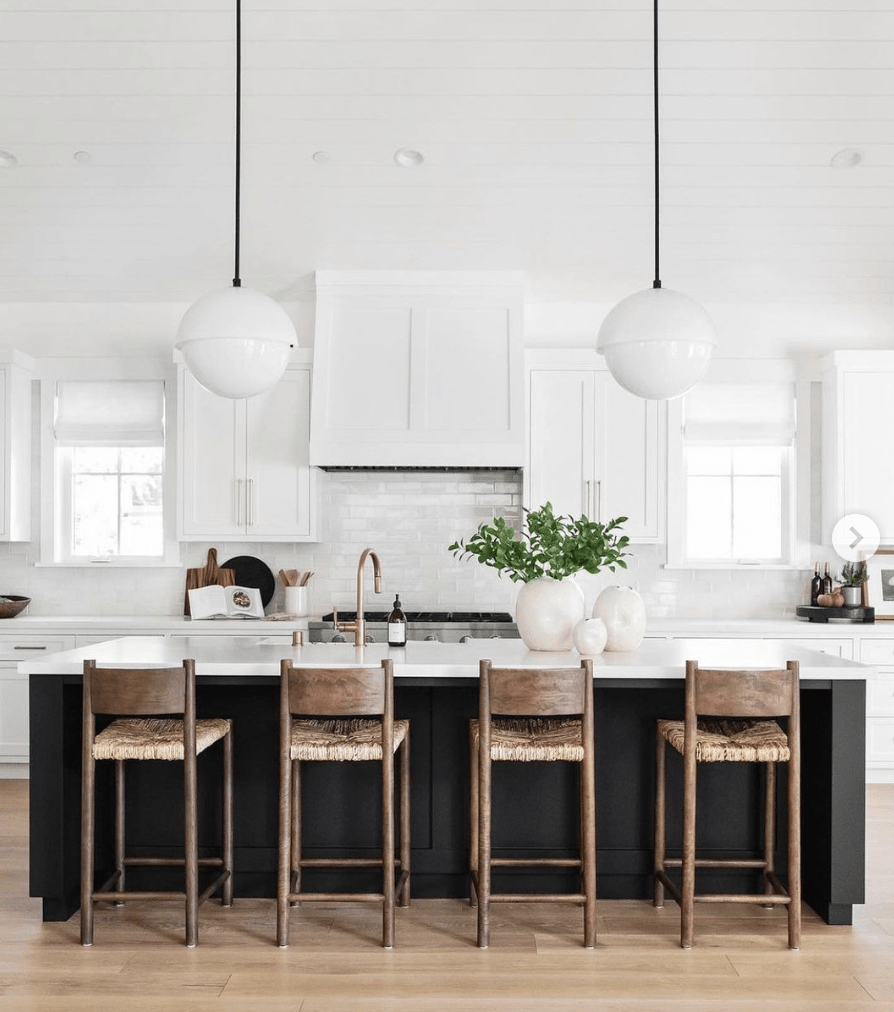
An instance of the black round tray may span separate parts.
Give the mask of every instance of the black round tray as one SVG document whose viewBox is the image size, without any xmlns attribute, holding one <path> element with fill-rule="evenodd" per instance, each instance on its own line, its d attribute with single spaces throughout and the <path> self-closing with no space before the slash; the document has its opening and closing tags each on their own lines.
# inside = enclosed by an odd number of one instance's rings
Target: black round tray
<svg viewBox="0 0 894 1012">
<path fill-rule="evenodd" d="M 812 622 L 826 623 L 831 619 L 839 619 L 848 620 L 855 623 L 874 623 L 875 619 L 874 608 L 861 606 L 845 607 L 797 606 L 795 614 L 799 617 L 805 617 Z"/>
</svg>

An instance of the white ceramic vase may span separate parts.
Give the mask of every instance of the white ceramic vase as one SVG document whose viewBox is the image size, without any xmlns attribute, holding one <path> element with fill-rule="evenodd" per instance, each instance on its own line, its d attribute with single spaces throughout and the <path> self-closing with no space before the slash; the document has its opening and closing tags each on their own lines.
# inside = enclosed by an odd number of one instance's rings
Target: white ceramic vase
<svg viewBox="0 0 894 1012">
<path fill-rule="evenodd" d="M 567 651 L 572 648 L 574 628 L 585 615 L 585 600 L 583 591 L 573 579 L 556 580 L 549 577 L 540 577 L 524 584 L 520 590 L 516 602 L 515 617 L 521 639 L 529 650 L 544 651 Z"/>
<path fill-rule="evenodd" d="M 573 641 L 575 649 L 583 656 L 594 656 L 602 652 L 605 647 L 607 639 L 607 630 L 602 619 L 595 617 L 581 619 L 574 628 Z"/>
<path fill-rule="evenodd" d="M 635 649 L 642 643 L 646 622 L 646 614 L 644 602 L 638 593 L 632 588 L 621 586 L 612 586 L 604 589 L 597 598 L 593 611 L 594 616 L 602 619 L 607 630 L 606 651 L 630 651 Z"/>
</svg>

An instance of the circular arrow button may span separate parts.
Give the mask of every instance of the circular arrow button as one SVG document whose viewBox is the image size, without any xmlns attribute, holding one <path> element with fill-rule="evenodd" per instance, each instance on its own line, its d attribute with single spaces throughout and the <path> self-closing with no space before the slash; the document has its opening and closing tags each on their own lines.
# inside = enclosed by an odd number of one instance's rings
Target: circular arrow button
<svg viewBox="0 0 894 1012">
<path fill-rule="evenodd" d="M 832 532 L 832 544 L 838 555 L 847 561 L 854 562 L 866 560 L 877 551 L 880 541 L 880 530 L 873 520 L 863 514 L 848 514 L 836 523 Z"/>
</svg>

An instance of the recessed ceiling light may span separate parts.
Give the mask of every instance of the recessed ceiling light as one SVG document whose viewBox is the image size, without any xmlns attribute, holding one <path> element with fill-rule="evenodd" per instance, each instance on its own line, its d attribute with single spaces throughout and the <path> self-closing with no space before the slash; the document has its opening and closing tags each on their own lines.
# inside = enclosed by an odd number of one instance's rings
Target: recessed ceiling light
<svg viewBox="0 0 894 1012">
<path fill-rule="evenodd" d="M 393 157 L 395 162 L 402 167 L 409 168 L 417 167 L 423 164 L 424 160 L 424 155 L 420 152 L 416 150 L 408 148 L 400 148 L 395 153 Z"/>
<path fill-rule="evenodd" d="M 78 150 L 73 155 L 73 160 L 79 164 L 91 164 L 93 157 L 90 152 L 83 150 Z"/>
<path fill-rule="evenodd" d="M 849 169 L 857 166 L 863 161 L 863 152 L 854 148 L 847 148 L 839 151 L 831 158 L 830 163 L 831 167 L 838 169 Z"/>
<path fill-rule="evenodd" d="M 4 150 L 0 150 L 0 167 L 9 169 L 17 167 L 18 162 L 16 157 L 13 153 Z"/>
<path fill-rule="evenodd" d="M 325 164 L 329 163 L 331 159 L 330 154 L 326 151 L 321 150 L 313 153 L 312 158 L 313 161 L 318 164 Z"/>
</svg>

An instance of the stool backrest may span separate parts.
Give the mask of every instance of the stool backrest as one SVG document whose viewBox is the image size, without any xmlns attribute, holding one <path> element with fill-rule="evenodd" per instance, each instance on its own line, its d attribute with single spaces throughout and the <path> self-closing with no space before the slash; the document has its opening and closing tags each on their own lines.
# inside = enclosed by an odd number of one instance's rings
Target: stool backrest
<svg viewBox="0 0 894 1012">
<path fill-rule="evenodd" d="M 393 721 L 393 665 L 391 659 L 384 659 L 379 667 L 342 668 L 338 667 L 294 667 L 289 659 L 282 659 L 281 664 L 281 702 L 286 713 L 313 716 L 381 716 Z"/>
<path fill-rule="evenodd" d="M 740 670 L 723 670 L 699 668 L 697 661 L 686 662 L 686 718 L 693 719 L 698 715 L 758 718 L 781 716 L 799 716 L 799 667 L 797 661 L 788 661 L 785 669 L 762 670 L 758 669 Z"/>
<path fill-rule="evenodd" d="M 494 668 L 490 660 L 480 660 L 479 670 L 480 684 L 480 714 L 482 719 L 492 714 L 550 717 L 574 714 L 592 714 L 593 701 L 592 660 L 583 659 L 579 668 Z"/>
<path fill-rule="evenodd" d="M 188 658 L 180 667 L 162 668 L 125 668 L 97 667 L 95 660 L 85 660 L 84 665 L 84 713 L 141 716 L 169 714 L 183 714 L 188 719 L 195 719 L 195 674 L 194 661 Z"/>
</svg>

